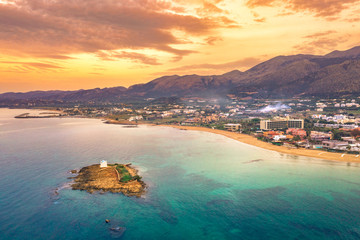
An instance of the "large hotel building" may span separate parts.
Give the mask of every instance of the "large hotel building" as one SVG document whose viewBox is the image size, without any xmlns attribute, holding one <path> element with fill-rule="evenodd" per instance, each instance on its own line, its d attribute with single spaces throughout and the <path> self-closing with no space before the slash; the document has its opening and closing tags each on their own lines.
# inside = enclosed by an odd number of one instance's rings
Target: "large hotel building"
<svg viewBox="0 0 360 240">
<path fill-rule="evenodd" d="M 288 128 L 304 128 L 304 120 L 302 119 L 276 119 L 272 120 L 261 120 L 260 123 L 260 129 L 265 130 L 283 129 Z"/>
</svg>

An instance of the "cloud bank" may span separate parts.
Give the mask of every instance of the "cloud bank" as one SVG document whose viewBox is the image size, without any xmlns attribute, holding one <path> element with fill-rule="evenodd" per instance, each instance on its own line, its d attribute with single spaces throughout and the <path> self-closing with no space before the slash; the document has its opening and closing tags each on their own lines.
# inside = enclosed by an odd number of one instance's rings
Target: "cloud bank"
<svg viewBox="0 0 360 240">
<path fill-rule="evenodd" d="M 171 2 L 152 0 L 104 0 L 100 1 L 96 0 L 14 0 L 0 3 L 0 49 L 3 53 L 12 55 L 38 57 L 60 59 L 68 59 L 70 54 L 87 53 L 93 53 L 103 56 L 105 51 L 124 50 L 137 50 L 148 49 L 162 51 L 172 54 L 178 60 L 194 51 L 183 48 L 190 41 L 176 35 L 174 31 L 181 32 L 184 37 L 192 36 L 206 39 L 210 35 L 216 36 L 216 30 L 221 28 L 232 27 L 235 23 L 214 3 L 206 1 L 198 16 L 186 14 L 185 9 Z M 125 51 L 116 56 L 112 53 L 112 58 L 121 57 L 150 65 L 157 64 L 157 60 Z M 217 12 L 212 17 L 207 13 Z M 210 45 L 215 41 L 209 41 Z M 182 47 L 176 47 L 182 43 Z"/>
<path fill-rule="evenodd" d="M 317 17 L 324 17 L 330 20 L 335 20 L 342 11 L 349 9 L 356 4 L 360 2 L 360 0 L 317 0 L 313 1 L 309 0 L 249 0 L 245 3 L 249 8 L 264 7 L 282 7 L 286 9 L 288 13 L 307 12 L 312 14 Z"/>
</svg>

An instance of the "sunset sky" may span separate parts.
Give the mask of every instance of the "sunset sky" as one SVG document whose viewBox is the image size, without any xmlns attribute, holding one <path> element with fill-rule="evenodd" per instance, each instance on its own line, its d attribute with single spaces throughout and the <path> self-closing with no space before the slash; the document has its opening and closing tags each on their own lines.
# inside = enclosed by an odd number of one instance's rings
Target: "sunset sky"
<svg viewBox="0 0 360 240">
<path fill-rule="evenodd" d="M 236 69 L 244 71 L 260 62 L 278 55 L 304 54 L 324 54 L 334 50 L 344 50 L 360 45 L 360 0 L 187 0 L 163 1 L 147 0 L 0 0 L 0 92 L 60 89 L 85 89 L 98 87 L 127 86 L 146 82 L 163 75 L 201 74 L 205 75 L 220 74 Z"/>
</svg>

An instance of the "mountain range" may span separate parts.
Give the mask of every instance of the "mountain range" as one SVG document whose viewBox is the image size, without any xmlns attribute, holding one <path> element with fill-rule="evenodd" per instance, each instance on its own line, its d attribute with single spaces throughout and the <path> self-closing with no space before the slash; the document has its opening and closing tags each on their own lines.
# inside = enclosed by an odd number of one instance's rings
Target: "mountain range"
<svg viewBox="0 0 360 240">
<path fill-rule="evenodd" d="M 71 91 L 35 91 L 23 93 L 15 93 L 11 92 L 0 94 L 0 101 L 27 100 L 49 100 L 71 102 L 93 101 L 104 102 L 110 101 L 120 102 L 126 99 L 137 99 L 167 97 L 224 97 L 230 94 L 242 98 L 270 98 L 274 99 L 306 96 L 325 97 L 336 97 L 355 96 L 360 94 L 360 46 L 344 51 L 334 51 L 326 55 L 304 55 L 278 56 L 259 64 L 244 72 L 236 70 L 220 75 L 203 76 L 197 75 L 188 75 L 182 76 L 174 75 L 161 77 L 144 84 L 136 84 L 128 88 L 120 87 Z"/>
</svg>

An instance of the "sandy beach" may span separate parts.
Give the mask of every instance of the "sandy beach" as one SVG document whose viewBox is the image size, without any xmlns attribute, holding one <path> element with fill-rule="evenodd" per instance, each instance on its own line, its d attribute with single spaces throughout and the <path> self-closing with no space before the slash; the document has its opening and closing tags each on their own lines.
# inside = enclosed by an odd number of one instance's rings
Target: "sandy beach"
<svg viewBox="0 0 360 240">
<path fill-rule="evenodd" d="M 295 155 L 334 161 L 347 162 L 360 163 L 360 156 L 358 155 L 343 153 L 336 153 L 319 150 L 313 150 L 301 148 L 298 149 L 294 148 L 290 148 L 283 146 L 279 146 L 269 143 L 261 141 L 254 137 L 249 135 L 222 130 L 206 128 L 207 127 L 190 126 L 168 125 L 159 125 L 144 123 L 143 122 L 137 123 L 126 121 L 119 121 L 111 119 L 101 118 L 105 121 L 103 122 L 109 124 L 132 125 L 136 125 L 138 124 L 152 126 L 160 126 L 171 127 L 184 130 L 202 131 L 222 135 L 238 141 L 244 143 L 255 146 L 263 148 L 268 150 L 275 151 L 286 154 Z"/>
<path fill-rule="evenodd" d="M 303 156 L 322 159 L 327 160 L 339 161 L 344 162 L 353 162 L 360 163 L 360 156 L 351 154 L 335 153 L 318 150 L 313 150 L 300 148 L 298 149 L 289 148 L 282 146 L 277 146 L 270 143 L 265 142 L 261 141 L 254 137 L 249 135 L 232 132 L 221 130 L 213 129 L 202 127 L 185 126 L 167 125 L 160 125 L 185 130 L 203 131 L 222 135 L 244 143 L 263 148 L 269 150 L 276 151 L 280 153 L 295 155 Z"/>
</svg>

